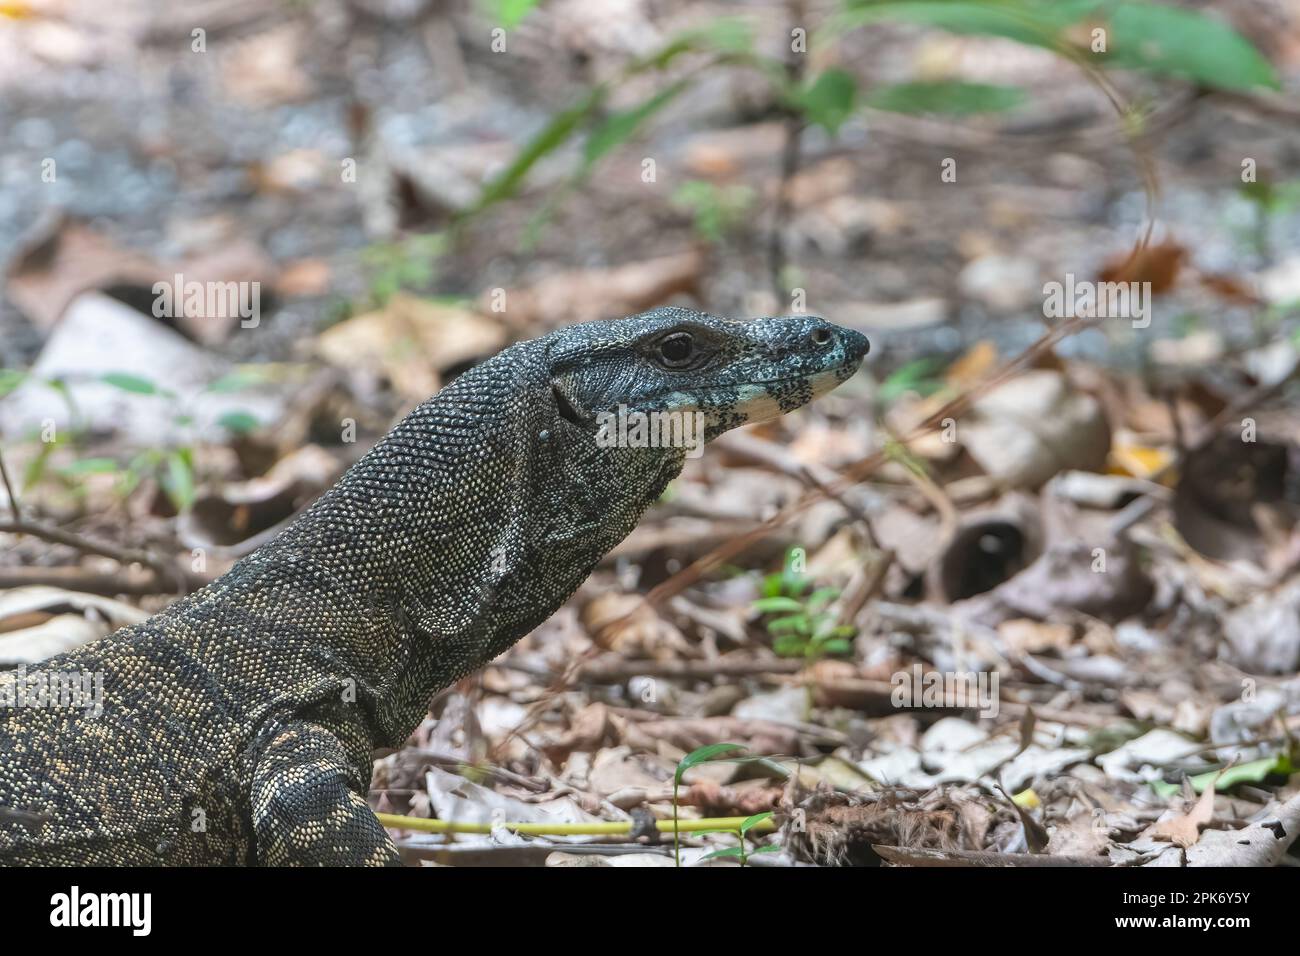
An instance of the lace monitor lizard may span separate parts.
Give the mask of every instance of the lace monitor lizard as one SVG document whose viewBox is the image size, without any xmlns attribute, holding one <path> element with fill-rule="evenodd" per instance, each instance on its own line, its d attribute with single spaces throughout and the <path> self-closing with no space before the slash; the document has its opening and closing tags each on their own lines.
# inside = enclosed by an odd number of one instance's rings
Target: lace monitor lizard
<svg viewBox="0 0 1300 956">
<path fill-rule="evenodd" d="M 708 440 L 734 427 L 787 413 L 836 387 L 855 373 L 869 346 L 864 336 L 809 316 L 732 321 L 680 308 L 662 308 L 626 319 L 580 324 L 513 346 L 466 372 L 408 415 L 289 527 L 214 582 L 144 621 L 27 670 L 26 682 L 69 673 L 102 675 L 103 710 L 0 706 L 0 864 L 394 864 L 399 854 L 366 802 L 374 748 L 399 747 L 425 716 L 431 695 L 498 655 L 553 613 L 630 531 L 684 465 L 688 447 L 627 447 L 602 436 L 610 412 L 690 414 Z M 17 673 L 0 674 L 0 701 L 15 699 Z"/>
</svg>

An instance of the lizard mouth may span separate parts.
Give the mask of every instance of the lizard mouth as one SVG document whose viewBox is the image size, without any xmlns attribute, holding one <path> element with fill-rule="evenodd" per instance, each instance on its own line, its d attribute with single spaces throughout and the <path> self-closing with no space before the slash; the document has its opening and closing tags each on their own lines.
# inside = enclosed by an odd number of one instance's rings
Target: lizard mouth
<svg viewBox="0 0 1300 956">
<path fill-rule="evenodd" d="M 739 388 L 752 388 L 779 385 L 789 385 L 803 381 L 814 382 L 834 380 L 838 382 L 845 381 L 859 370 L 863 361 L 862 356 L 849 358 L 838 364 L 814 371 L 757 381 L 747 381 L 731 385 L 722 385 L 709 387 L 702 390 L 707 393 L 722 392 Z"/>
</svg>

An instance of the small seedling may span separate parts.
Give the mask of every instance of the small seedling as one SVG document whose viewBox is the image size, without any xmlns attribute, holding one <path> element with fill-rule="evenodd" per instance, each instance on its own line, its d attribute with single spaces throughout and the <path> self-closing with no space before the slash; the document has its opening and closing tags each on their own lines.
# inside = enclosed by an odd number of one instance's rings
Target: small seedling
<svg viewBox="0 0 1300 956">
<path fill-rule="evenodd" d="M 813 583 L 806 575 L 793 569 L 793 562 L 788 558 L 782 572 L 766 577 L 763 588 L 764 596 L 753 603 L 752 609 L 765 617 L 764 626 L 773 640 L 773 650 L 782 657 L 801 657 L 815 661 L 829 654 L 849 654 L 856 628 L 838 624 L 828 608 L 841 592 L 835 588 L 819 588 L 804 596 Z"/>
</svg>

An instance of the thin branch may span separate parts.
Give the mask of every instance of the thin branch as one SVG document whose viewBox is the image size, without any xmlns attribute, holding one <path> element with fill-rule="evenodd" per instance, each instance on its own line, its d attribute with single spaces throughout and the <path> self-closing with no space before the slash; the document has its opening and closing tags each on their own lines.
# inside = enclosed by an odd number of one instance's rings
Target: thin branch
<svg viewBox="0 0 1300 956">
<path fill-rule="evenodd" d="M 786 110 L 779 182 L 768 244 L 768 269 L 771 285 L 778 302 L 785 300 L 788 292 L 783 280 L 786 265 L 783 234 L 791 212 L 791 184 L 801 165 L 801 141 L 806 122 L 800 111 L 791 107 Z M 796 88 L 802 83 L 808 54 L 795 51 L 792 43 L 785 64 L 787 80 L 792 88 Z M 804 5 L 802 0 L 790 0 L 788 7 L 791 28 L 799 27 L 804 20 Z"/>
<path fill-rule="evenodd" d="M 0 568 L 0 590 L 34 586 L 55 587 L 70 591 L 111 597 L 120 595 L 143 596 L 175 594 L 178 588 L 173 578 L 160 576 L 156 571 L 136 568 L 123 568 L 113 572 L 95 572 L 79 566 L 45 567 L 24 567 Z M 192 590 L 210 582 L 193 575 L 186 583 Z"/>
<path fill-rule="evenodd" d="M 11 522 L 0 522 L 0 533 L 26 534 L 48 543 L 70 547 L 82 553 L 110 558 L 123 565 L 139 564 L 152 570 L 162 581 L 172 581 L 172 590 L 193 590 L 207 583 L 205 578 L 191 573 L 147 552 L 95 541 L 71 532 L 25 520 L 18 520 Z"/>
<path fill-rule="evenodd" d="M 13 486 L 6 466 L 4 461 L 3 452 L 0 450 L 0 476 L 7 494 L 9 507 L 15 522 L 21 522 L 21 515 L 19 509 L 19 502 Z"/>
</svg>

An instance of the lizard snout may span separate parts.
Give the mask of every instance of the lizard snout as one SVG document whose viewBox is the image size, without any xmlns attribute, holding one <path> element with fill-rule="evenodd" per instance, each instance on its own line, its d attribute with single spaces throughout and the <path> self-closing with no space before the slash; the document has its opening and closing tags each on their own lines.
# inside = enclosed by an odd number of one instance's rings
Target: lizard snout
<svg viewBox="0 0 1300 956">
<path fill-rule="evenodd" d="M 866 336 L 854 330 L 835 326 L 831 326 L 835 331 L 843 344 L 846 354 L 852 358 L 860 361 L 869 353 L 870 343 Z"/>
<path fill-rule="evenodd" d="M 845 357 L 851 361 L 859 361 L 869 352 L 870 344 L 866 336 L 854 330 L 841 327 L 825 321 L 818 321 L 806 335 L 806 342 L 814 349 L 820 351 L 830 351 L 838 343 L 842 348 Z"/>
</svg>

